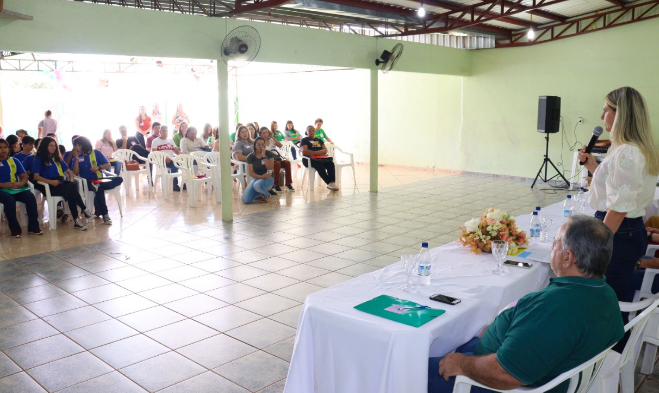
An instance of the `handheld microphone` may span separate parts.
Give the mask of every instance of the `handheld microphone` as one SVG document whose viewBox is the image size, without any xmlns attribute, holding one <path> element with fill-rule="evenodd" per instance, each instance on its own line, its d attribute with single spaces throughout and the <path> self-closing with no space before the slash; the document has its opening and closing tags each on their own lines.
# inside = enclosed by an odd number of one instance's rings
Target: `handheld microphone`
<svg viewBox="0 0 659 393">
<path fill-rule="evenodd" d="M 596 126 L 593 130 L 592 136 L 586 148 L 586 153 L 590 153 L 592 150 L 599 137 L 603 132 L 603 131 L 602 127 L 598 126 Z M 587 161 L 587 159 L 579 162 L 580 165 L 584 165 Z"/>
</svg>

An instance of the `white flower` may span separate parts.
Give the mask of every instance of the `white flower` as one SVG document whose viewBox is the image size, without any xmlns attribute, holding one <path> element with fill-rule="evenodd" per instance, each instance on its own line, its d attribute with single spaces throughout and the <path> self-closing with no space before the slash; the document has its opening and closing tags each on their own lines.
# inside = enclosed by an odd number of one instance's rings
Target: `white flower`
<svg viewBox="0 0 659 393">
<path fill-rule="evenodd" d="M 490 219 L 494 219 L 495 220 L 500 221 L 504 219 L 506 215 L 506 213 L 500 210 L 495 210 L 492 212 L 488 213 L 486 217 Z"/>
<path fill-rule="evenodd" d="M 480 220 L 476 218 L 474 218 L 464 223 L 464 225 L 468 232 L 475 232 L 478 228 L 478 226 L 480 222 Z"/>
</svg>

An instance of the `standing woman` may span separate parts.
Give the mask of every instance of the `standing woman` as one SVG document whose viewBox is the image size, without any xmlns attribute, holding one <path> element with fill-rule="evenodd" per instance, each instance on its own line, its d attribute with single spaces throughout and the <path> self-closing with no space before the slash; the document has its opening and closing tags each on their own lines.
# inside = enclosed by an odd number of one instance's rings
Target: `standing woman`
<svg viewBox="0 0 659 393">
<path fill-rule="evenodd" d="M 248 170 L 252 179 L 249 184 L 243 192 L 242 201 L 245 204 L 249 204 L 256 200 L 263 202 L 267 202 L 268 194 L 274 183 L 272 175 L 272 171 L 274 167 L 273 153 L 265 149 L 265 140 L 261 137 L 257 137 L 254 143 L 253 152 L 249 154 L 246 161 L 248 165 Z"/>
<path fill-rule="evenodd" d="M 97 141 L 95 145 L 95 149 L 100 151 L 111 165 L 115 174 L 115 175 L 119 176 L 122 168 L 121 162 L 114 160 L 113 155 L 117 150 L 117 146 L 116 142 L 112 138 L 111 131 L 110 129 L 106 129 L 103 134 L 102 139 Z"/>
<path fill-rule="evenodd" d="M 136 128 L 143 136 L 147 135 L 151 128 L 151 124 L 152 120 L 146 113 L 146 108 L 143 106 L 139 106 L 139 115 L 135 120 Z"/>
<path fill-rule="evenodd" d="M 162 115 L 159 111 L 159 104 L 155 103 L 153 106 L 152 114 L 150 115 L 152 123 L 159 122 L 157 123 L 162 123 Z"/>
<path fill-rule="evenodd" d="M 59 151 L 57 142 L 52 137 L 44 137 L 41 142 L 35 159 L 33 165 L 33 173 L 34 179 L 38 182 L 43 182 L 50 185 L 50 191 L 52 196 L 61 196 L 67 201 L 71 212 L 74 218 L 74 229 L 86 230 L 87 226 L 79 218 L 77 207 L 79 207 L 86 219 L 92 218 L 92 214 L 86 207 L 78 191 L 78 188 L 75 182 L 66 180 L 65 173 L 73 180 L 74 174 L 62 159 Z M 39 184 L 35 184 L 35 188 L 42 192 L 45 196 L 45 187 Z M 62 219 L 64 223 L 64 215 Z"/>
<path fill-rule="evenodd" d="M 612 257 L 606 274 L 606 281 L 612 287 L 620 301 L 628 302 L 632 300 L 629 289 L 633 272 L 637 261 L 645 254 L 648 242 L 646 231 L 643 221 L 646 206 L 652 202 L 659 173 L 659 152 L 654 144 L 646 102 L 638 91 L 630 87 L 623 87 L 610 92 L 605 98 L 602 118 L 606 128 L 611 134 L 612 148 L 602 162 L 598 165 L 591 154 L 585 153 L 585 146 L 579 154 L 580 161 L 586 160 L 585 166 L 593 175 L 590 191 L 589 204 L 597 211 L 595 216 L 603 221 L 614 234 Z"/>
<path fill-rule="evenodd" d="M 175 127 L 177 131 L 179 127 L 183 122 L 190 124 L 190 119 L 188 115 L 184 112 L 182 104 L 178 104 L 177 109 L 172 119 L 172 123 Z"/>
<path fill-rule="evenodd" d="M 180 148 L 180 143 L 183 138 L 185 138 L 188 128 L 188 123 L 186 122 L 181 122 L 178 127 L 178 131 L 172 138 L 177 148 Z"/>
</svg>

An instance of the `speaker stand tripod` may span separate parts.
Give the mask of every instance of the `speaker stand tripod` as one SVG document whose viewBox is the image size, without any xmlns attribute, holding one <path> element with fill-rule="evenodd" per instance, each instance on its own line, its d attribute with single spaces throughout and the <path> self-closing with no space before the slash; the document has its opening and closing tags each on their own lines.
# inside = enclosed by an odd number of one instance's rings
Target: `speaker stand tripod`
<svg viewBox="0 0 659 393">
<path fill-rule="evenodd" d="M 545 183 L 550 181 L 559 176 L 566 184 L 569 187 L 570 184 L 564 176 L 558 169 L 551 160 L 548 155 L 549 134 L 547 133 L 545 134 L 546 144 L 546 151 L 544 157 L 543 163 L 540 168 L 531 187 L 532 189 L 538 180 L 539 179 Z M 548 179 L 548 173 L 549 165 L 551 165 L 557 173 L 557 174 Z M 544 167 L 544 177 L 541 175 Z"/>
</svg>

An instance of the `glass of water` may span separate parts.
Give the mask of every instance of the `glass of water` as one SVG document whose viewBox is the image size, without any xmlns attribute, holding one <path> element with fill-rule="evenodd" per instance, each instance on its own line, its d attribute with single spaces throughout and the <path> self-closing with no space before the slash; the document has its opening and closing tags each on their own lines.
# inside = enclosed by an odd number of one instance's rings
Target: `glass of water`
<svg viewBox="0 0 659 393">
<path fill-rule="evenodd" d="M 492 254 L 495 259 L 497 263 L 497 269 L 493 270 L 493 274 L 498 275 L 504 275 L 505 271 L 503 270 L 502 265 L 508 253 L 508 249 L 509 245 L 507 241 L 499 240 L 493 240 L 491 248 Z"/>
<path fill-rule="evenodd" d="M 417 255 L 410 254 L 408 255 L 403 255 L 401 258 L 401 263 L 404 271 L 407 275 L 407 284 L 401 288 L 407 292 L 413 292 L 417 290 L 417 286 L 416 281 L 418 276 L 419 260 Z"/>
</svg>

